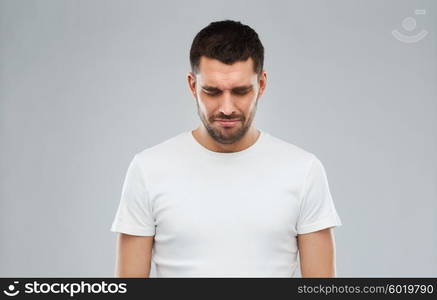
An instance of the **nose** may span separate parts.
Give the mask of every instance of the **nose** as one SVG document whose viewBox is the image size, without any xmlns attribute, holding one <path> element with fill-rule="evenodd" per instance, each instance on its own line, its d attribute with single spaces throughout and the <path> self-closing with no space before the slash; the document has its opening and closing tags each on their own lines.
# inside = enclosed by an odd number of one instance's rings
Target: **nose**
<svg viewBox="0 0 437 300">
<path fill-rule="evenodd" d="M 234 105 L 231 93 L 229 91 L 225 91 L 223 94 L 223 95 L 220 100 L 220 105 L 219 110 L 222 114 L 227 115 L 232 115 L 235 111 L 236 113 L 236 109 Z"/>
</svg>

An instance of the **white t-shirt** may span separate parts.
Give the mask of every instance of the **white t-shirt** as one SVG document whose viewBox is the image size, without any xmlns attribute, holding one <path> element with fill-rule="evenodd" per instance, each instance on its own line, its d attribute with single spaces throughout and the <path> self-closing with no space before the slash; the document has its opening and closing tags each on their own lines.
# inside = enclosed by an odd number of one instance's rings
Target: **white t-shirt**
<svg viewBox="0 0 437 300">
<path fill-rule="evenodd" d="M 248 148 L 238 152 L 226 153 L 214 152 L 200 145 L 189 130 L 136 154 L 129 165 L 122 190 L 120 203 L 110 230 L 137 236 L 155 236 L 151 260 L 156 264 L 156 277 L 293 277 L 297 264 L 297 235 L 342 225 L 331 196 L 324 167 L 315 155 L 299 147 L 275 137 L 259 129 L 261 133 L 256 142 Z"/>
</svg>

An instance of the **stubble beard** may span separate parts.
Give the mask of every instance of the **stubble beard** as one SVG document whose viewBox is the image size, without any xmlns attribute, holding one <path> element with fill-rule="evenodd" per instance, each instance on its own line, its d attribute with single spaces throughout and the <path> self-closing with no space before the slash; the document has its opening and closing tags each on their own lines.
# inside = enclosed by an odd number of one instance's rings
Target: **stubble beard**
<svg viewBox="0 0 437 300">
<path fill-rule="evenodd" d="M 211 127 L 211 123 L 205 119 L 201 113 L 197 97 L 196 99 L 197 112 L 204 126 L 211 138 L 212 138 L 217 142 L 223 144 L 232 144 L 237 142 L 243 138 L 249 129 L 253 121 L 257 109 L 258 99 L 257 97 L 254 108 L 251 113 L 246 123 L 246 118 L 242 117 L 244 119 L 239 121 L 244 125 L 238 128 L 223 129 L 212 126 Z M 221 132 L 229 132 L 224 134 Z M 212 119 L 211 122 L 215 122 Z"/>
</svg>

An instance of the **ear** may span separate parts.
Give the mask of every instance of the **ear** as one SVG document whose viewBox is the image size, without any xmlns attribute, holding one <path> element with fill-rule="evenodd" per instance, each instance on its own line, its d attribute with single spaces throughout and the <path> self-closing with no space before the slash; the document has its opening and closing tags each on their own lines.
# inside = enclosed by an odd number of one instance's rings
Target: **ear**
<svg viewBox="0 0 437 300">
<path fill-rule="evenodd" d="M 263 94 L 265 90 L 267 83 L 267 73 L 264 71 L 262 71 L 261 75 L 259 77 L 259 86 L 258 97 L 261 97 Z"/>
<path fill-rule="evenodd" d="M 194 98 L 196 98 L 196 78 L 194 73 L 193 72 L 189 72 L 187 75 L 187 79 L 189 87 L 190 90 Z"/>
</svg>

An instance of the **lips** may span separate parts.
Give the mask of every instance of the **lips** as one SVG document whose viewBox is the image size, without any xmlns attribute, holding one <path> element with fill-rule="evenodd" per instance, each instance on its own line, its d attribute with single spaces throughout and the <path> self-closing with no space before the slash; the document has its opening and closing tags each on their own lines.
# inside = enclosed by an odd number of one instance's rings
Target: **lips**
<svg viewBox="0 0 437 300">
<path fill-rule="evenodd" d="M 216 120 L 221 126 L 226 127 L 232 127 L 236 125 L 240 120 L 236 119 L 238 120 L 228 120 L 218 119 Z"/>
</svg>

